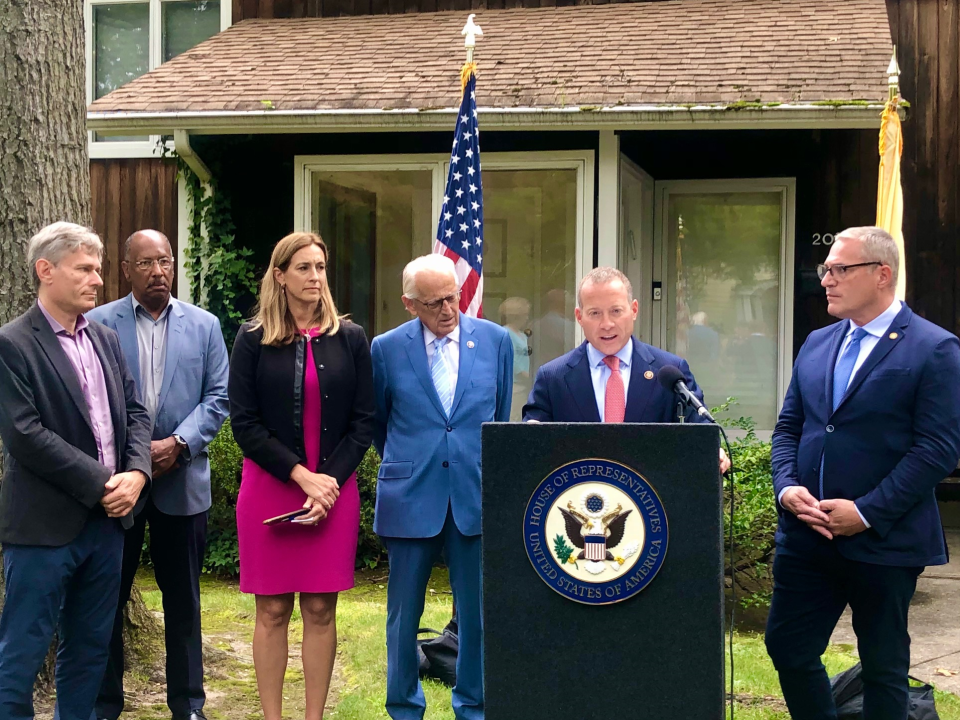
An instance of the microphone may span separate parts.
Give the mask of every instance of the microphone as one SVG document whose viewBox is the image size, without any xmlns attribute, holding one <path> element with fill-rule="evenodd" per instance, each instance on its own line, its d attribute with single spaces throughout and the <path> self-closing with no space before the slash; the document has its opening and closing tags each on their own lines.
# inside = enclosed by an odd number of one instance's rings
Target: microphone
<svg viewBox="0 0 960 720">
<path fill-rule="evenodd" d="M 678 367 L 671 365 L 665 365 L 658 372 L 657 379 L 664 388 L 679 395 L 684 402 L 694 408 L 699 416 L 715 424 L 715 420 L 694 393 L 692 393 L 686 385 L 683 373 Z"/>
</svg>

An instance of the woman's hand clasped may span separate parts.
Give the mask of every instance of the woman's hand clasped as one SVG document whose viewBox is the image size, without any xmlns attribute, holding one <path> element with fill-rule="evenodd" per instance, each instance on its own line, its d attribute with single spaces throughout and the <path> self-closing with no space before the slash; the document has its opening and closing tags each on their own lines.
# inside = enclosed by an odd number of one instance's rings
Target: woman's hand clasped
<svg viewBox="0 0 960 720">
<path fill-rule="evenodd" d="M 339 485 L 335 478 L 326 474 L 310 472 L 298 464 L 291 474 L 291 478 L 301 487 L 308 497 L 303 507 L 309 509 L 308 513 L 296 518 L 292 521 L 301 524 L 316 525 L 320 519 L 325 517 L 336 501 L 339 495 Z"/>
</svg>

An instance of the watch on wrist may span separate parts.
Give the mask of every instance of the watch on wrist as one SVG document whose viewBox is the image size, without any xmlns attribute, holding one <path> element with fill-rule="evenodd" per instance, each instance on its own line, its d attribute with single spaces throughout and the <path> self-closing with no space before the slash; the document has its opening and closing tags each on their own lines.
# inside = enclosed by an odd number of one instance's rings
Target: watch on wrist
<svg viewBox="0 0 960 720">
<path fill-rule="evenodd" d="M 178 434 L 174 434 L 173 437 L 178 447 L 182 450 L 188 450 L 188 446 L 186 442 L 183 437 Z"/>
</svg>

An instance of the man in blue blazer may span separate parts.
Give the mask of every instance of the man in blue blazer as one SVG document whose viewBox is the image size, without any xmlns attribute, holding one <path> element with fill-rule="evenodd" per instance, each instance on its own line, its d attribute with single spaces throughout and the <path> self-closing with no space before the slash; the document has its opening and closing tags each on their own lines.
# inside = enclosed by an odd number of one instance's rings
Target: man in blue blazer
<svg viewBox="0 0 960 720">
<path fill-rule="evenodd" d="M 481 423 L 508 420 L 512 396 L 513 352 L 509 334 L 497 324 L 459 314 L 459 286 L 453 263 L 441 255 L 427 255 L 411 261 L 403 272 L 404 306 L 416 318 L 373 340 L 372 351 L 377 418 L 374 443 L 381 456 L 374 527 L 386 546 L 389 557 L 387 640 L 388 656 L 386 710 L 393 720 L 421 720 L 427 707 L 418 676 L 417 632 L 431 569 L 442 552 L 448 566 L 459 628 L 458 679 L 451 698 L 457 720 L 483 720 L 480 502 Z"/>
<path fill-rule="evenodd" d="M 616 268 L 598 267 L 584 276 L 578 287 L 576 317 L 586 339 L 580 346 L 540 368 L 523 413 L 524 421 L 549 422 L 603 422 L 670 423 L 678 421 L 676 394 L 663 388 L 657 380 L 658 371 L 665 365 L 675 366 L 683 373 L 687 387 L 703 402 L 703 394 L 684 359 L 642 342 L 632 334 L 639 307 L 628 278 Z M 685 410 L 685 422 L 703 422 L 692 407 Z M 722 448 L 720 454 L 720 470 L 725 473 L 731 465 Z"/>
<path fill-rule="evenodd" d="M 210 470 L 206 447 L 217 434 L 227 415 L 228 357 L 219 322 L 213 314 L 170 297 L 175 264 L 169 240 L 156 230 L 135 232 L 126 242 L 122 269 L 133 290 L 129 296 L 89 311 L 86 317 L 116 330 L 124 355 L 153 424 L 151 448 L 154 482 L 148 500 L 125 538 L 120 599 L 111 642 L 110 658 L 97 702 L 97 718 L 117 719 L 123 709 L 123 613 L 138 566 L 147 522 L 150 526 L 150 550 L 163 600 L 168 704 L 175 720 L 202 720 L 204 702 L 199 580 L 206 544 L 207 512 L 211 505 Z"/>
<path fill-rule="evenodd" d="M 837 717 L 828 677 L 820 659 L 844 607 L 850 605 L 863 669 L 865 720 L 903 720 L 907 719 L 910 642 L 907 625 L 908 608 L 923 566 L 948 562 L 934 487 L 957 466 L 960 455 L 960 342 L 957 337 L 919 317 L 895 297 L 899 260 L 896 242 L 880 228 L 861 227 L 839 233 L 824 264 L 817 266 L 831 315 L 843 321 L 813 332 L 801 348 L 773 438 L 773 477 L 779 512 L 774 569 L 774 594 L 766 634 L 767 648 L 777 670 L 788 707 L 794 720 L 833 719 Z"/>
</svg>

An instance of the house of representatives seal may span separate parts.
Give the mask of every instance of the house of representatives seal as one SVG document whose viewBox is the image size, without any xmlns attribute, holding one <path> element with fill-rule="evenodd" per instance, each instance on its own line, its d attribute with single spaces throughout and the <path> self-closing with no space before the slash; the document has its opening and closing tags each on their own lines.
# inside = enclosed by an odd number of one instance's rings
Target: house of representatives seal
<svg viewBox="0 0 960 720">
<path fill-rule="evenodd" d="M 662 503 L 650 482 L 630 467 L 606 459 L 584 459 L 565 464 L 548 475 L 535 489 L 526 508 L 523 525 L 524 546 L 534 569 L 553 590 L 573 601 L 597 605 L 616 603 L 632 597 L 649 585 L 663 565 L 668 543 L 668 524 Z"/>
</svg>

